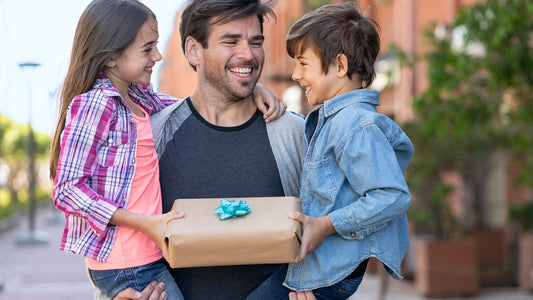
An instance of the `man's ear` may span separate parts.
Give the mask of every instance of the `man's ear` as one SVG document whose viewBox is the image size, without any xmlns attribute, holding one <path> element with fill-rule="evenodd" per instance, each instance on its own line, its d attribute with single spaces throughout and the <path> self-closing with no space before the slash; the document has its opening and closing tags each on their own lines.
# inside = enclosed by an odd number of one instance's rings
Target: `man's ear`
<svg viewBox="0 0 533 300">
<path fill-rule="evenodd" d="M 343 54 L 337 54 L 337 55 L 335 59 L 335 65 L 337 77 L 341 78 L 347 75 L 348 71 L 348 62 L 347 57 Z"/>
<path fill-rule="evenodd" d="M 203 49 L 200 43 L 192 37 L 188 36 L 185 41 L 185 56 L 189 63 L 190 64 L 195 67 L 199 65 L 201 61 L 202 51 Z"/>
</svg>

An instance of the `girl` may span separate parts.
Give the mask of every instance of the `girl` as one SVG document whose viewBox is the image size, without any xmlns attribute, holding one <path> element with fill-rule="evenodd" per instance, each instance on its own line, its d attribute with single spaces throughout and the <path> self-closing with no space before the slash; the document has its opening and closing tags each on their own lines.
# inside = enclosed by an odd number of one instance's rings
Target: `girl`
<svg viewBox="0 0 533 300">
<path fill-rule="evenodd" d="M 96 286 L 108 297 L 113 298 L 120 290 L 130 287 L 140 291 L 153 280 L 164 282 L 166 291 L 171 299 L 184 299 L 179 289 L 163 263 L 163 243 L 165 226 L 170 220 L 182 217 L 182 213 L 174 212 L 162 214 L 158 161 L 154 146 L 149 116 L 179 99 L 154 92 L 150 84 L 150 79 L 154 64 L 162 58 L 156 46 L 158 38 L 157 20 L 153 12 L 137 0 L 95 0 L 90 3 L 81 16 L 76 30 L 69 68 L 62 88 L 60 114 L 52 146 L 50 167 L 51 177 L 56 179 L 53 194 L 54 204 L 65 213 L 67 220 L 60 249 L 84 255 L 90 276 Z M 279 117 L 285 106 L 271 96 L 267 102 L 272 105 L 267 114 L 275 113 L 270 119 Z M 259 97 L 255 97 L 259 107 L 264 107 Z M 272 95 L 263 90 L 263 94 Z"/>
</svg>

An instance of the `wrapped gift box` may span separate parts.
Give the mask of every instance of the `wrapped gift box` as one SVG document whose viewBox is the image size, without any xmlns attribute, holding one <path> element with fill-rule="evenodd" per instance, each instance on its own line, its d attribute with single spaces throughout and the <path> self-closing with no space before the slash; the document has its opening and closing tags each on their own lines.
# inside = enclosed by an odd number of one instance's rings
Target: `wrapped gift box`
<svg viewBox="0 0 533 300">
<path fill-rule="evenodd" d="M 244 200 L 252 211 L 245 215 L 224 220 L 220 220 L 218 214 L 213 211 L 221 205 L 221 198 L 187 199 L 177 199 L 172 209 L 184 212 L 184 218 L 170 221 L 167 226 L 166 233 L 167 260 L 172 268 L 231 265 L 280 263 L 297 262 L 300 246 L 300 223 L 287 217 L 290 212 L 301 211 L 300 199 L 296 197 L 259 197 L 255 198 L 225 198 L 229 200 Z"/>
</svg>

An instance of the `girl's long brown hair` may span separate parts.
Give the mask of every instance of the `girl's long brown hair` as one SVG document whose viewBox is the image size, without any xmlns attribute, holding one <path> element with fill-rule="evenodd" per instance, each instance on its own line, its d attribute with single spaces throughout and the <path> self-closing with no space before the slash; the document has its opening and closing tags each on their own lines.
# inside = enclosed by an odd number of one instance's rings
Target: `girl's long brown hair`
<svg viewBox="0 0 533 300">
<path fill-rule="evenodd" d="M 54 181 L 61 148 L 61 137 L 65 124 L 68 108 L 75 96 L 88 92 L 95 83 L 100 72 L 102 72 L 107 61 L 134 42 L 136 35 L 149 16 L 155 19 L 154 13 L 147 7 L 137 0 L 94 0 L 89 4 L 80 17 L 76 30 L 68 70 L 61 89 L 59 113 L 58 121 L 51 146 L 50 156 L 50 178 Z"/>
</svg>

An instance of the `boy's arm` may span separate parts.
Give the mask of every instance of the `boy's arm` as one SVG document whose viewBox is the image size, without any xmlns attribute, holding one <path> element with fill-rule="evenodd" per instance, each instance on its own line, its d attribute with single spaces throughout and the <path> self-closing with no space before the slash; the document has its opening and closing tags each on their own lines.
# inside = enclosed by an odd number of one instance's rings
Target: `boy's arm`
<svg viewBox="0 0 533 300">
<path fill-rule="evenodd" d="M 345 239 L 361 239 L 370 234 L 380 230 L 406 213 L 410 204 L 410 194 L 401 168 L 398 163 L 394 150 L 389 141 L 381 129 L 375 125 L 368 125 L 348 139 L 338 153 L 337 162 L 346 176 L 349 183 L 357 194 L 362 196 L 349 205 L 330 213 L 329 217 L 336 231 Z"/>
<path fill-rule="evenodd" d="M 263 85 L 258 83 L 254 89 L 253 98 L 255 103 L 258 108 L 264 115 L 265 122 L 269 122 L 277 119 L 282 116 L 285 111 L 287 107 L 275 94 Z"/>
</svg>

